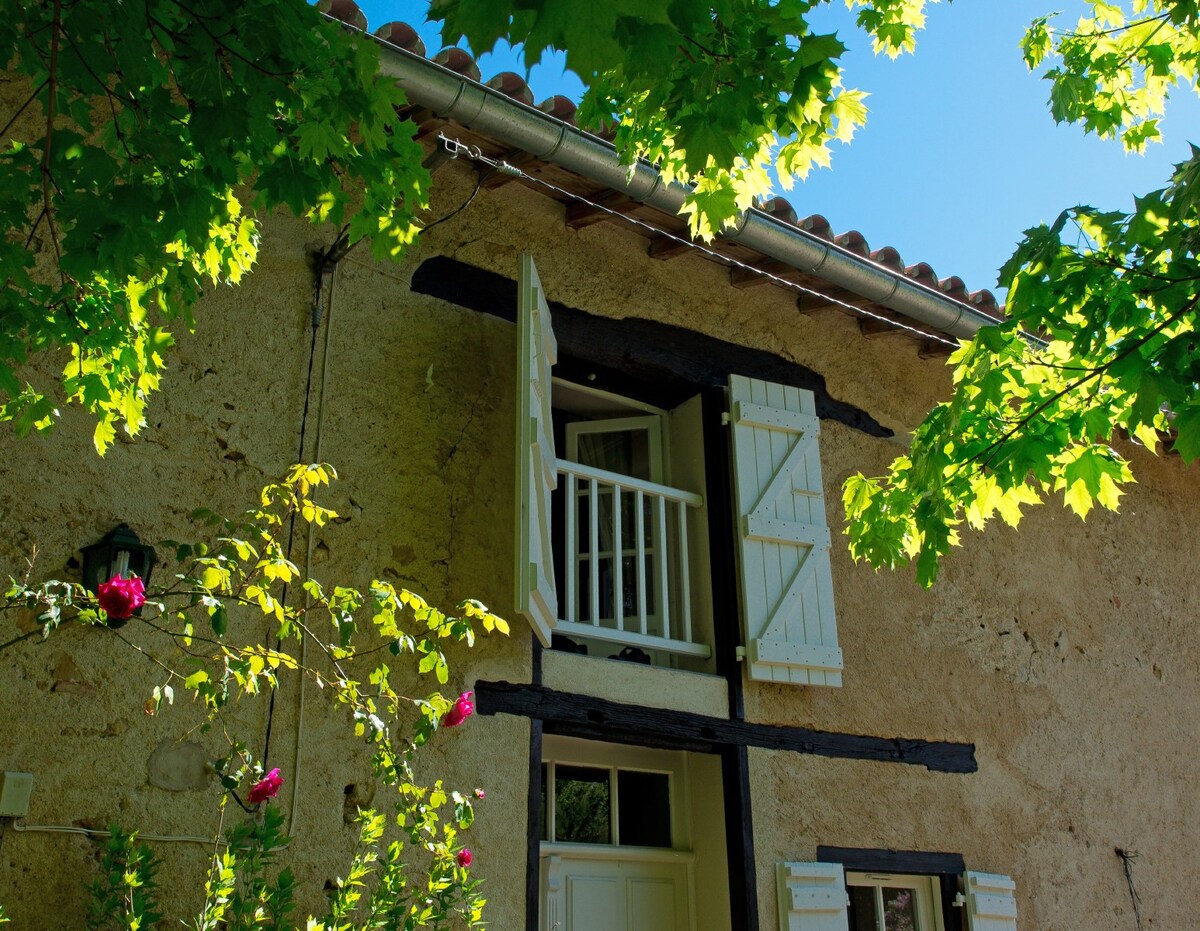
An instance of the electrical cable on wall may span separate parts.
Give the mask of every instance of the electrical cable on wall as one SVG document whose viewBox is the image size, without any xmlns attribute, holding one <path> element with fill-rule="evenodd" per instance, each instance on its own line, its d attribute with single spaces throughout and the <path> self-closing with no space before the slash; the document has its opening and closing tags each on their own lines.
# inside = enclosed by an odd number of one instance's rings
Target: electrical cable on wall
<svg viewBox="0 0 1200 931">
<path fill-rule="evenodd" d="M 1143 925 L 1140 910 L 1140 898 L 1135 887 L 1133 877 L 1133 861 L 1137 859 L 1138 855 L 1136 851 L 1132 851 L 1118 847 L 1113 850 L 1121 860 L 1130 898 L 1132 903 L 1137 931 L 1143 931 Z"/>
</svg>

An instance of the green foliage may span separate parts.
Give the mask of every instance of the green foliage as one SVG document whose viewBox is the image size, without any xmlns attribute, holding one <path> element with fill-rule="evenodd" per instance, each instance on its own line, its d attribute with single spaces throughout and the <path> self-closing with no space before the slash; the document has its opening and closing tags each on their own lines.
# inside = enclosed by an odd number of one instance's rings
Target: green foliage
<svg viewBox="0 0 1200 931">
<path fill-rule="evenodd" d="M 566 51 L 566 63 L 588 86 L 579 113 L 580 122 L 615 126 L 615 143 L 628 163 L 642 157 L 658 164 L 667 178 L 697 185 L 685 208 L 693 233 L 708 239 L 772 189 L 768 168 L 775 167 L 785 187 L 817 165 L 828 165 L 832 141 L 848 142 L 867 116 L 863 92 L 844 88 L 838 60 L 846 48 L 837 35 L 812 33 L 809 13 L 827 0 L 674 0 L 670 3 L 630 0 L 588 5 L 574 0 L 528 0 L 516 5 L 500 0 L 432 0 L 430 19 L 444 19 L 443 38 L 450 44 L 464 37 L 475 51 L 486 52 L 502 37 L 522 46 L 526 64 L 535 65 L 549 48 Z M 861 26 L 889 55 L 912 49 L 927 0 L 848 0 Z"/>
<path fill-rule="evenodd" d="M 101 875 L 91 884 L 87 923 L 88 931 L 136 931 L 153 927 L 163 916 L 157 911 L 155 874 L 159 865 L 148 846 L 138 842 L 136 833 L 125 833 L 115 825 L 110 827 L 110 835 L 101 856 L 100 865 Z"/>
<path fill-rule="evenodd" d="M 366 590 L 303 579 L 284 548 L 292 522 L 323 524 L 337 515 L 314 500 L 314 494 L 337 476 L 331 466 L 318 464 L 293 466 L 280 482 L 264 487 L 257 505 L 233 520 L 202 510 L 196 516 L 217 531 L 210 541 L 162 544 L 175 552 L 174 576 L 151 591 L 138 622 L 152 634 L 150 643 L 130 646 L 166 675 L 143 703 L 146 715 L 166 715 L 180 689 L 207 711 L 210 729 L 228 739 L 229 751 L 214 767 L 230 798 L 264 774 L 223 714 L 234 702 L 270 692 L 287 672 L 306 677 L 345 714 L 347 728 L 361 739 L 379 780 L 393 789 L 397 840 L 383 855 L 375 892 L 365 897 L 364 886 L 377 869 L 384 819 L 371 814 L 364 821 L 362 846 L 324 924 L 311 919 L 309 929 L 444 928 L 455 922 L 477 927 L 484 902 L 470 873 L 455 862 L 461 835 L 475 821 L 471 798 L 437 780 L 427 785 L 415 776 L 413 759 L 435 736 L 454 699 L 435 691 L 410 696 L 406 691 L 432 676 L 440 685 L 449 681 L 448 644 L 474 645 L 476 621 L 488 632 L 509 633 L 509 625 L 476 599 L 460 602 L 456 616 L 436 609 L 415 593 L 376 579 Z M 255 817 L 232 828 L 207 877 L 204 909 L 191 925 L 194 931 L 287 926 L 295 881 L 288 869 L 276 870 L 276 857 L 287 846 L 280 809 L 268 803 Z M 114 832 L 94 893 L 93 928 L 145 928 L 153 912 L 153 861 L 134 836 Z M 37 584 L 13 579 L 0 609 L 23 608 L 37 615 L 43 640 L 70 624 L 88 625 L 130 644 L 123 631 L 108 628 L 96 597 L 75 583 L 53 581 Z M 0 652 L 28 638 L 28 634 L 0 643 Z M 288 598 L 288 588 L 305 596 L 297 605 Z"/>
<path fill-rule="evenodd" d="M 1135 443 L 1152 450 L 1168 434 L 1185 462 L 1200 458 L 1200 339 L 1196 334 L 1200 294 L 1199 221 L 1196 180 L 1200 175 L 1200 150 L 1193 150 L 1191 159 L 1178 167 L 1171 186 L 1137 199 L 1130 213 L 1103 213 L 1081 206 L 1065 212 L 1054 225 L 1031 229 L 1001 274 L 1009 289 L 1007 323 L 982 330 L 953 356 L 955 390 L 951 400 L 936 407 L 915 432 L 910 454 L 894 461 L 886 477 L 852 476 L 843 489 L 852 553 L 876 567 L 892 567 L 916 559 L 918 581 L 930 586 L 963 521 L 980 530 L 995 516 L 1016 527 L 1023 507 L 1060 492 L 1065 505 L 1083 519 L 1095 505 L 1116 511 L 1124 485 L 1134 480 L 1124 449 Z"/>
<path fill-rule="evenodd" d="M 1055 29 L 1049 16 L 1034 20 L 1021 43 L 1026 63 L 1032 70 L 1053 59 L 1057 63 L 1043 75 L 1051 82 L 1050 109 L 1056 122 L 1080 123 L 1087 130 L 1105 138 L 1120 137 L 1127 150 L 1138 151 L 1161 136 L 1158 124 L 1171 90 L 1177 86 L 1195 89 L 1200 61 L 1200 35 L 1196 29 L 1200 10 L 1195 0 L 1133 0 L 1129 4 L 1090 0 L 1091 17 L 1081 17 L 1072 29 Z"/>
<path fill-rule="evenodd" d="M 395 113 L 403 97 L 394 83 L 377 76 L 378 51 L 372 42 L 329 23 L 303 0 L 249 0 L 233 5 L 217 0 L 150 0 L 136 9 L 108 0 L 8 2 L 0 19 L 0 56 L 20 79 L 2 132 L 10 140 L 0 158 L 0 217 L 6 230 L 0 253 L 0 416 L 22 434 L 52 425 L 60 400 L 83 405 L 96 419 L 95 446 L 103 453 L 121 423 L 132 434 L 143 425 L 146 400 L 161 380 L 174 321 L 192 324 L 191 308 L 206 285 L 238 282 L 256 260 L 259 236 L 256 213 L 280 206 L 318 221 L 343 225 L 349 242 L 368 238 L 377 256 L 397 255 L 417 234 L 412 212 L 424 204 L 429 179 L 411 125 Z M 64 374 L 54 386 L 23 368 L 24 362 L 49 352 Z"/>
</svg>

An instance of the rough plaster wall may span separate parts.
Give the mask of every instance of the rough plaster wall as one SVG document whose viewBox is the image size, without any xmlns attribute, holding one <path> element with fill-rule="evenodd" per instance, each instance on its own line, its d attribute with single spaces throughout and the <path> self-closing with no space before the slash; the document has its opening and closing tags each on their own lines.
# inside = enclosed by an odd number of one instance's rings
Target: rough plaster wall
<svg viewBox="0 0 1200 931">
<path fill-rule="evenodd" d="M 1148 927 L 1187 927 L 1196 908 L 1188 831 L 1195 822 L 1197 639 L 1192 612 L 1190 529 L 1197 519 L 1194 470 L 1134 452 L 1141 483 L 1131 489 L 1119 516 L 1096 512 L 1082 524 L 1056 504 L 1032 510 L 1019 532 L 1000 527 L 967 536 L 967 546 L 950 558 L 935 591 L 921 591 L 908 572 L 878 574 L 852 564 L 843 547 L 834 545 L 834 573 L 847 685 L 830 691 L 748 683 L 747 716 L 753 720 L 893 736 L 974 742 L 981 770 L 973 775 L 946 775 L 895 765 L 822 760 L 756 750 L 752 768 L 762 928 L 776 927 L 772 867 L 779 859 L 812 857 L 818 844 L 962 852 L 969 868 L 1009 873 L 1017 879 L 1021 929 L 1131 928 L 1133 916 L 1115 846 L 1140 851 L 1135 873 Z M 800 316 L 788 294 L 770 288 L 731 289 L 722 270 L 697 258 L 649 261 L 643 239 L 610 223 L 571 232 L 561 227 L 561 208 L 514 185 L 493 194 L 443 239 L 445 254 L 512 276 L 515 248 L 532 250 L 549 298 L 599 315 L 643 317 L 681 325 L 730 341 L 769 350 L 819 371 L 833 396 L 861 407 L 898 433 L 894 440 L 876 440 L 831 421 L 823 423 L 822 448 L 830 519 L 838 541 L 841 481 L 857 470 L 876 475 L 903 448 L 903 438 L 947 388 L 947 369 L 938 361 L 920 360 L 904 338 L 861 339 L 853 320 L 840 315 Z M 489 208 L 497 201 L 511 210 L 501 224 Z"/>
<path fill-rule="evenodd" d="M 936 591 L 921 592 L 906 573 L 874 575 L 834 549 L 834 572 L 847 674 L 840 691 L 748 685 L 749 718 L 881 735 L 965 740 L 976 744 L 980 773 L 950 776 L 897 765 L 829 760 L 757 751 L 750 756 L 762 927 L 774 929 L 773 863 L 814 856 L 817 844 L 958 851 L 970 866 L 1015 875 L 1023 930 L 1132 927 L 1115 845 L 1137 848 L 1139 886 L 1149 927 L 1186 928 L 1197 907 L 1185 829 L 1195 823 L 1197 634 L 1190 613 L 1188 530 L 1196 522 L 1194 475 L 1175 462 L 1140 462 L 1142 484 L 1131 490 L 1121 518 L 1093 514 L 1084 526 L 1053 508 L 1033 512 L 1019 533 L 997 528 L 953 556 Z M 731 289 L 722 269 L 694 257 L 650 261 L 643 239 L 611 223 L 567 231 L 560 207 L 515 184 L 480 196 L 398 266 L 377 266 L 357 251 L 340 264 L 323 327 L 332 327 L 327 366 L 319 336 L 305 455 L 333 461 L 343 476 L 326 498 L 343 517 L 313 539 L 313 573 L 364 584 L 375 574 L 414 587 L 441 605 L 474 594 L 512 616 L 513 326 L 409 292 L 408 277 L 423 257 L 440 253 L 513 277 L 519 250 L 532 250 L 549 298 L 599 315 L 648 317 L 776 353 L 821 372 L 833 396 L 857 405 L 902 435 L 946 386 L 945 371 L 901 338 L 862 339 L 848 317 L 798 315 L 790 296 L 773 288 Z M 308 360 L 310 281 L 302 247 L 316 232 L 282 219 L 271 225 L 259 268 L 244 286 L 206 298 L 196 336 L 184 336 L 145 435 L 96 459 L 85 418 L 70 410 L 51 436 L 6 443 L 0 494 L 0 570 L 19 572 L 32 544 L 40 546 L 39 575 L 61 575 L 72 552 L 124 519 L 150 540 L 195 536 L 186 514 L 200 504 L 235 512 L 297 456 Z M 195 721 L 186 706 L 149 719 L 139 709 L 156 671 L 104 631 L 75 631 L 7 653 L 0 765 L 36 774 L 31 823 L 123 823 L 157 833 L 212 831 L 217 789 L 170 791 L 148 783 L 152 751 Z M 430 758 L 456 785 L 488 788 L 470 841 L 487 888 L 493 928 L 523 926 L 528 724 L 501 715 L 440 736 Z M 348 801 L 372 802 L 365 757 L 309 688 L 301 741 L 295 867 L 317 889 L 344 868 L 355 833 L 344 819 Z M 0 856 L 0 895 L 21 928 L 77 927 L 82 891 L 98 847 L 82 837 L 8 831 Z M 902 446 L 825 422 L 822 445 L 831 523 L 840 521 L 838 485 L 852 471 L 878 472 Z M 456 650 L 453 692 L 484 678 L 529 680 L 529 634 L 515 617 L 512 639 L 488 641 L 470 658 Z M 272 730 L 272 764 L 295 770 L 298 694 L 293 681 L 280 693 Z M 464 201 L 474 183 L 459 165 L 439 170 L 433 216 L 444 215 Z M 199 876 L 197 847 L 161 847 L 171 875 Z M 255 702 L 238 723 L 262 741 L 264 707 Z M 152 645 L 152 633 L 131 624 L 128 637 Z M 0 618 L 0 639 L 18 631 L 12 618 Z M 192 738 L 215 755 L 219 742 L 201 734 Z M 681 686 L 672 703 L 691 706 Z"/>
</svg>

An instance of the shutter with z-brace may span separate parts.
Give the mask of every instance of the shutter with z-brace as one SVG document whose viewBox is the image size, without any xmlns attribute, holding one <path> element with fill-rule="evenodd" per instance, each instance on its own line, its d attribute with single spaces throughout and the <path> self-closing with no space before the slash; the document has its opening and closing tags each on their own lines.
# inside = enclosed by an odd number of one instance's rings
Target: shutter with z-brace
<svg viewBox="0 0 1200 931">
<path fill-rule="evenodd" d="M 1014 880 L 1005 875 L 967 871 L 965 875 L 966 897 L 966 909 L 969 931 L 1017 931 L 1017 915 Z"/>
<path fill-rule="evenodd" d="M 550 313 L 533 259 L 530 255 L 521 254 L 518 287 L 517 484 L 516 576 L 517 608 L 528 620 L 544 646 L 550 646 L 551 631 L 557 622 L 558 606 L 554 574 L 551 529 L 551 493 L 557 484 L 556 461 L 552 424 L 551 367 L 556 362 L 557 344 L 552 330 Z"/>
<path fill-rule="evenodd" d="M 819 425 L 812 392 L 735 375 L 730 378 L 736 501 L 739 524 L 741 588 L 749 678 L 759 680 L 830 686 L 841 686 L 842 653 L 838 647 L 829 552 L 831 540 L 825 516 L 818 443 Z"/>
<path fill-rule="evenodd" d="M 849 931 L 848 904 L 843 865 L 839 864 L 810 862 L 787 862 L 777 864 L 777 888 L 780 931 Z"/>
</svg>

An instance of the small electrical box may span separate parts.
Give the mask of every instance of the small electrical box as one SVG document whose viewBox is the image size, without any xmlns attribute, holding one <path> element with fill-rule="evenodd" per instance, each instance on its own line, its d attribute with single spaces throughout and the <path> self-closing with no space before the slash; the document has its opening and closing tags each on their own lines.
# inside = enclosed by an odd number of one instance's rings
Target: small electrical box
<svg viewBox="0 0 1200 931">
<path fill-rule="evenodd" d="M 28 811 L 33 782 L 33 774 L 18 772 L 0 772 L 0 817 L 19 818 L 27 815 Z"/>
</svg>

